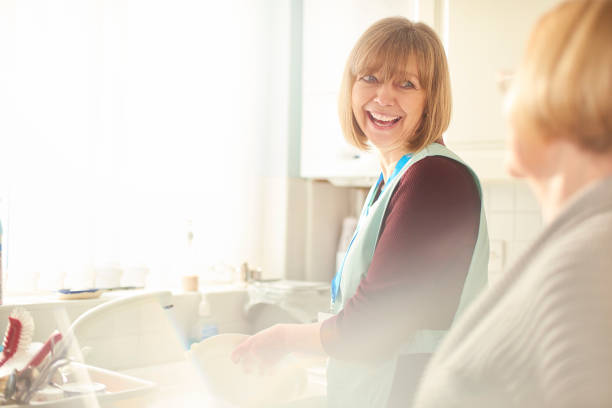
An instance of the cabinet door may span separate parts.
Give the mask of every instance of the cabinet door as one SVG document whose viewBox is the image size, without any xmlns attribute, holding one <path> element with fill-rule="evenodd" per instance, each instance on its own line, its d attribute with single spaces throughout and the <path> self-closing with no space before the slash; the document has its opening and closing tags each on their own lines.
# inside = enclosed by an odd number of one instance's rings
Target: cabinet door
<svg viewBox="0 0 612 408">
<path fill-rule="evenodd" d="M 350 51 L 361 34 L 373 23 L 381 18 L 400 15 L 410 18 L 414 13 L 416 0 L 388 0 L 380 1 L 352 0 L 303 0 L 303 65 L 301 159 L 301 176 L 312 178 L 340 178 L 375 177 L 378 172 L 378 162 L 374 154 L 361 152 L 346 143 L 341 132 L 337 112 L 338 92 L 344 67 Z"/>
<path fill-rule="evenodd" d="M 447 48 L 453 95 L 453 113 L 450 126 L 445 136 L 448 145 L 466 159 L 483 178 L 506 178 L 503 167 L 504 147 L 509 128 L 503 113 L 503 94 L 498 90 L 496 79 L 499 71 L 512 71 L 517 67 L 531 30 L 540 15 L 560 0 L 453 0 L 447 2 L 446 12 Z"/>
</svg>

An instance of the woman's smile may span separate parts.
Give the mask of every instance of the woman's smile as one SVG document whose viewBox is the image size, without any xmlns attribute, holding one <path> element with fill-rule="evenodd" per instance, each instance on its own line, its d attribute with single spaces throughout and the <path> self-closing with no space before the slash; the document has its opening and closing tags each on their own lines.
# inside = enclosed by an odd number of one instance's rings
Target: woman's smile
<svg viewBox="0 0 612 408">
<path fill-rule="evenodd" d="M 392 115 L 377 113 L 373 111 L 366 110 L 368 118 L 374 127 L 381 130 L 387 130 L 395 127 L 399 123 L 403 116 L 397 115 Z"/>
</svg>

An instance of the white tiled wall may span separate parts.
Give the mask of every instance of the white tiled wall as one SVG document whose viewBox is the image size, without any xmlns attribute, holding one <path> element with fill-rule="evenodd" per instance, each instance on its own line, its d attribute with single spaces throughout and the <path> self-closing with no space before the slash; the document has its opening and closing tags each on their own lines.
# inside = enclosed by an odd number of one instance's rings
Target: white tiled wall
<svg viewBox="0 0 612 408">
<path fill-rule="evenodd" d="M 85 361 L 89 364 L 108 369 L 117 370 L 160 364 L 183 359 L 186 348 L 192 337 L 194 326 L 205 323 L 215 325 L 219 332 L 249 332 L 249 325 L 243 318 L 243 308 L 246 291 L 228 290 L 201 294 L 197 293 L 186 293 L 172 298 L 173 308 L 166 311 L 160 308 L 158 304 L 152 303 L 137 305 L 108 316 L 109 322 L 98 320 L 100 331 L 91 330 L 84 337 L 79 339 L 81 347 L 85 346 L 90 349 L 89 354 L 85 356 Z M 202 310 L 202 304 L 206 305 L 206 311 Z"/>
<path fill-rule="evenodd" d="M 490 274 L 500 273 L 507 269 L 530 244 L 543 227 L 540 207 L 534 195 L 526 184 L 520 181 L 498 181 L 494 182 L 483 182 L 484 201 L 488 224 L 491 243 L 490 268 Z"/>
<path fill-rule="evenodd" d="M 246 289 L 232 290 L 222 288 L 217 291 L 205 291 L 205 293 L 182 293 L 174 294 L 171 299 L 172 308 L 164 311 L 157 302 L 135 305 L 96 316 L 95 323 L 88 325 L 86 331 L 78 334 L 78 346 L 83 353 L 84 362 L 92 365 L 113 370 L 120 370 L 166 363 L 184 358 L 185 348 L 191 337 L 202 333 L 194 333 L 194 328 L 207 324 L 216 326 L 219 332 L 250 332 L 250 325 L 244 318 L 243 307 L 246 302 Z M 20 304 L 32 314 L 35 326 L 33 341 L 44 342 L 55 329 L 65 334 L 71 324 L 78 316 L 92 308 L 119 297 L 140 293 L 136 291 L 128 293 L 106 293 L 99 299 L 63 301 L 54 300 L 43 303 Z M 0 322 L 6 324 L 9 315 L 18 303 L 0 306 Z M 7 328 L 0 326 L 4 333 Z"/>
</svg>

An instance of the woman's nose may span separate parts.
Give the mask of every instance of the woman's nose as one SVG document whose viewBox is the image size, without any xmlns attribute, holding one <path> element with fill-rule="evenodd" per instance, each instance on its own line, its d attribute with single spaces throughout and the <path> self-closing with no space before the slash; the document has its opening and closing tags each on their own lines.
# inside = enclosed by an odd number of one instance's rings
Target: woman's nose
<svg viewBox="0 0 612 408">
<path fill-rule="evenodd" d="M 376 95 L 373 101 L 382 106 L 389 106 L 393 105 L 394 100 L 394 96 L 393 91 L 391 84 L 387 83 L 382 83 L 377 89 Z"/>
</svg>

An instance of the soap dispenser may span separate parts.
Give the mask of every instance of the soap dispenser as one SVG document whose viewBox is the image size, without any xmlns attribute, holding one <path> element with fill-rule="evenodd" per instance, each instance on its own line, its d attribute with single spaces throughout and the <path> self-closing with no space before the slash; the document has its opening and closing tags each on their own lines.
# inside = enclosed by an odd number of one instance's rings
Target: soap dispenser
<svg viewBox="0 0 612 408">
<path fill-rule="evenodd" d="M 198 277 L 195 265 L 195 257 L 193 243 L 194 237 L 193 228 L 193 224 L 191 220 L 187 220 L 186 237 L 184 252 L 181 255 L 182 258 L 180 263 L 181 267 L 180 273 L 181 277 L 181 283 L 183 291 L 197 291 L 199 286 Z"/>
</svg>

